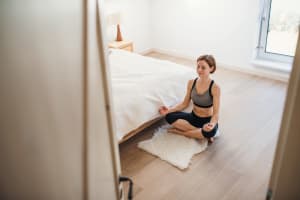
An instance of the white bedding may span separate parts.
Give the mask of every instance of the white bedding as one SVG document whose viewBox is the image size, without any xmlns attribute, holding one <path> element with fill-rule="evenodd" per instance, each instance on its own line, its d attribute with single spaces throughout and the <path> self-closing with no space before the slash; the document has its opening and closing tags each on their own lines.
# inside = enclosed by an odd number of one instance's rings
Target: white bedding
<svg viewBox="0 0 300 200">
<path fill-rule="evenodd" d="M 135 129 L 144 123 L 159 116 L 158 109 L 161 105 L 171 106 L 183 100 L 186 90 L 188 80 L 192 79 L 196 77 L 196 72 L 191 68 L 173 63 L 168 61 L 163 61 L 147 57 L 121 50 L 112 49 L 109 55 L 110 71 L 112 83 L 112 94 L 114 110 L 114 115 L 117 138 L 119 142 L 126 134 Z"/>
</svg>

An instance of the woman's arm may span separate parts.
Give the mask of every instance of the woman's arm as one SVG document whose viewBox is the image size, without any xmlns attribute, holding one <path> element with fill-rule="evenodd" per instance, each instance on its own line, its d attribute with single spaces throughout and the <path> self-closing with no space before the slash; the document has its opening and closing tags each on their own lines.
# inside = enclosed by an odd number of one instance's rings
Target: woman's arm
<svg viewBox="0 0 300 200">
<path fill-rule="evenodd" d="M 219 119 L 219 115 L 220 101 L 220 87 L 216 84 L 215 83 L 213 89 L 212 87 L 213 103 L 213 113 L 212 117 L 210 121 L 211 124 L 213 124 L 213 128 L 215 126 Z"/>
<path fill-rule="evenodd" d="M 161 110 L 160 113 L 162 114 L 167 114 L 172 112 L 181 111 L 188 107 L 190 102 L 191 88 L 194 80 L 189 80 L 188 84 L 187 85 L 187 89 L 186 94 L 184 100 L 180 103 L 173 107 L 168 109 L 168 110 L 163 113 L 161 113 Z M 163 108 L 161 106 L 160 110 Z M 163 109 L 165 109 L 164 107 Z"/>
</svg>

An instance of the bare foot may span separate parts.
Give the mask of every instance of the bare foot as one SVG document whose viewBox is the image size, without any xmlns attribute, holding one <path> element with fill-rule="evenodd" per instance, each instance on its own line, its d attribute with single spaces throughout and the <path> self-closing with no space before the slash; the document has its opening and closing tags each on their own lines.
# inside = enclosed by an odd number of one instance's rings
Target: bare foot
<svg viewBox="0 0 300 200">
<path fill-rule="evenodd" d="M 168 132 L 177 134 L 181 134 L 181 131 L 178 129 L 174 128 L 171 128 L 167 129 Z"/>
<path fill-rule="evenodd" d="M 211 143 L 213 143 L 214 142 L 214 138 L 208 138 L 208 142 Z"/>
<path fill-rule="evenodd" d="M 167 132 L 172 132 L 172 130 L 176 128 L 172 127 L 170 128 L 169 129 L 168 127 Z"/>
</svg>

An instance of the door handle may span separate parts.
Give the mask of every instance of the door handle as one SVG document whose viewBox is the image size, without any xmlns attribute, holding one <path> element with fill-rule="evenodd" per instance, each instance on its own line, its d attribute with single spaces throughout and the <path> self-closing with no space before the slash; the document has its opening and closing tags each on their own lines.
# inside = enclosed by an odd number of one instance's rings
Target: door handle
<svg viewBox="0 0 300 200">
<path fill-rule="evenodd" d="M 128 200 L 132 200 L 132 194 L 133 186 L 133 182 L 130 178 L 123 176 L 119 176 L 119 184 L 122 182 L 128 181 L 129 183 L 128 196 Z"/>
</svg>

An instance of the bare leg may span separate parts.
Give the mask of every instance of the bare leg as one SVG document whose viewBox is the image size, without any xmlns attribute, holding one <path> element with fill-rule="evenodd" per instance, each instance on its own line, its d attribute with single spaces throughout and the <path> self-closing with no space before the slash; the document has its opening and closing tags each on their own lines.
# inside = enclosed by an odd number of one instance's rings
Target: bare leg
<svg viewBox="0 0 300 200">
<path fill-rule="evenodd" d="M 208 142 L 211 143 L 215 142 L 214 141 L 213 137 L 209 138 L 208 137 Z"/>
<path fill-rule="evenodd" d="M 201 128 L 197 128 L 192 130 L 187 131 L 183 131 L 176 128 L 172 128 L 168 129 L 168 131 L 173 133 L 181 135 L 192 138 L 200 139 L 204 139 L 203 135 L 202 134 Z"/>
<path fill-rule="evenodd" d="M 182 119 L 180 119 L 176 120 L 173 124 L 172 122 L 172 126 L 176 128 L 177 129 L 184 131 L 195 130 L 193 129 L 198 129 L 198 128 L 192 125 L 187 121 Z"/>
<path fill-rule="evenodd" d="M 167 131 L 171 133 L 179 134 L 181 133 L 182 131 L 176 128 L 172 127 L 170 128 L 168 128 Z M 180 133 L 179 133 L 179 132 L 180 132 Z"/>
<path fill-rule="evenodd" d="M 200 139 L 204 139 L 205 138 L 202 133 L 202 129 L 200 128 L 195 127 L 192 125 L 187 121 L 182 119 L 178 119 L 172 124 L 172 128 L 169 128 L 168 131 L 169 132 L 186 136 L 192 138 Z M 209 138 L 208 141 L 212 143 L 213 142 L 213 138 Z M 205 130 L 208 131 L 210 130 Z"/>
</svg>

